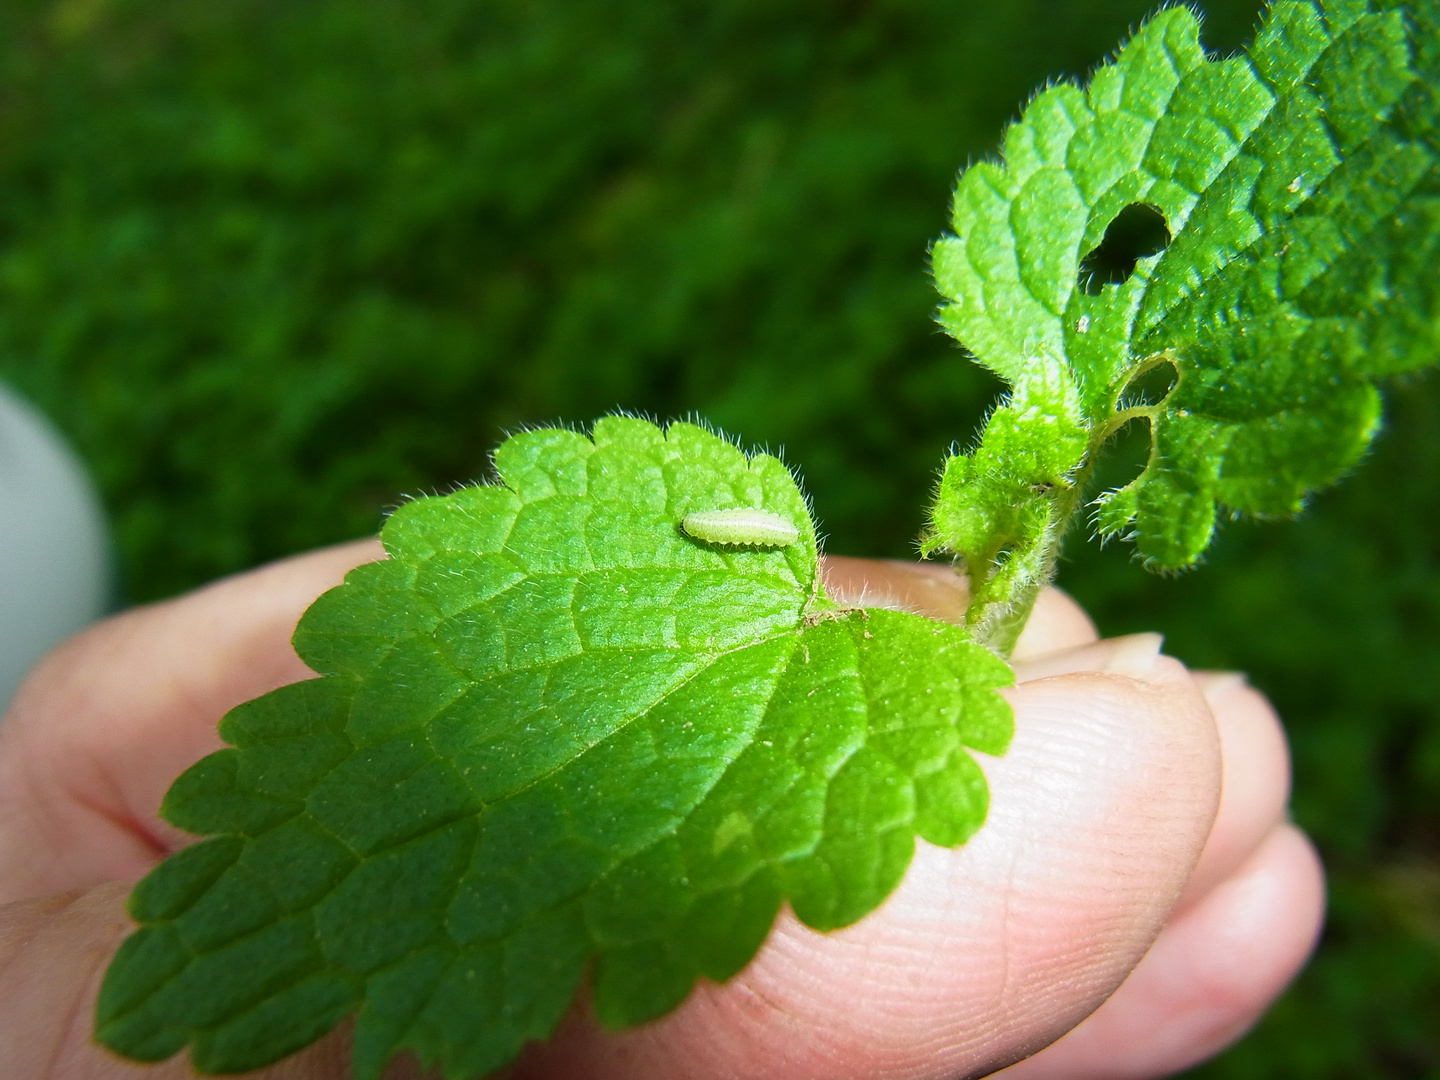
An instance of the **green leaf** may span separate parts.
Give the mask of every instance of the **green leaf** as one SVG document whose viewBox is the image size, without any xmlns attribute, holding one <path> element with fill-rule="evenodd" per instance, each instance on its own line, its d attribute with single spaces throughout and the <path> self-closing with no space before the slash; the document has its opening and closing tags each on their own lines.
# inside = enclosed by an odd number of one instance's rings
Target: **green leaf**
<svg viewBox="0 0 1440 1080">
<path fill-rule="evenodd" d="M 1148 562 L 1162 568 L 1185 568 L 1204 553 L 1221 514 L 1288 515 L 1298 511 L 1309 492 L 1336 479 L 1360 459 L 1381 416 L 1375 380 L 1428 365 L 1440 350 L 1440 108 L 1440 4 L 1324 0 L 1272 4 L 1247 54 L 1219 60 L 1201 50 L 1195 14 L 1180 6 L 1159 12 L 1084 87 L 1059 84 L 1040 93 L 1005 135 L 1003 161 L 978 164 L 963 174 L 954 197 L 953 234 L 935 243 L 933 261 L 945 328 L 1024 397 L 1032 372 L 1062 364 L 1071 377 L 1088 444 L 1078 455 L 1069 418 L 1055 452 L 1047 507 L 1030 500 L 1023 534 L 1063 534 L 1096 453 L 1126 421 L 1150 424 L 1153 453 L 1138 479 L 1101 499 L 1097 522 L 1102 535 L 1129 533 Z M 1002 496 L 950 483 L 951 472 L 987 472 L 988 430 L 972 465 L 948 464 L 928 544 L 966 557 L 980 593 L 994 579 L 992 622 L 1026 594 L 1008 583 L 1009 549 L 996 556 L 955 523 L 978 511 L 1001 513 Z M 1159 401 L 1145 397 L 1139 378 L 1160 368 L 1176 376 Z M 1075 406 L 1067 388 L 1030 414 L 1071 417 Z M 1012 423 L 1003 407 L 991 422 Z"/>
<path fill-rule="evenodd" d="M 404 1047 L 454 1078 L 484 1075 L 554 1029 L 589 971 L 596 1013 L 612 1027 L 656 1017 L 683 1001 L 697 978 L 728 979 L 753 957 L 784 901 L 811 927 L 843 927 L 870 912 L 901 880 L 917 838 L 960 845 L 983 823 L 989 795 L 971 750 L 1002 754 L 1010 738 L 1011 713 L 994 689 L 1012 681 L 1010 670 L 958 628 L 900 612 L 838 609 L 820 590 L 814 526 L 794 479 L 775 457 L 745 454 L 701 428 L 610 417 L 587 436 L 564 430 L 537 430 L 509 439 L 495 455 L 502 483 L 409 503 L 383 529 L 389 559 L 361 567 L 309 608 L 294 638 L 298 652 L 322 677 L 280 689 L 231 711 L 220 730 L 232 747 L 202 760 L 175 783 L 162 808 L 167 821 L 210 838 L 173 856 L 137 885 L 129 908 L 142 927 L 124 943 L 103 982 L 96 1025 L 101 1042 L 135 1059 L 162 1060 L 188 1045 L 201 1072 L 237 1071 L 265 1065 L 309 1043 L 353 1012 L 355 1072 L 371 1079 Z M 793 522 L 799 541 L 772 549 L 712 547 L 680 531 L 688 513 L 753 507 Z"/>
</svg>

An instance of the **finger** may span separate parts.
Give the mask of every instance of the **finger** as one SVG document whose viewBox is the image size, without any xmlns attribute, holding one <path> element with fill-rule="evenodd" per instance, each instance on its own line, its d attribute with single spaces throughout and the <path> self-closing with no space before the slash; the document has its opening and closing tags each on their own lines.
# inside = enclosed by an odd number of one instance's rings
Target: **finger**
<svg viewBox="0 0 1440 1080">
<path fill-rule="evenodd" d="M 939 564 L 826 556 L 822 563 L 822 574 L 827 596 L 841 604 L 907 611 L 954 624 L 963 623 L 968 599 L 967 580 L 953 568 Z M 1017 659 L 1041 655 L 1097 641 L 1098 634 L 1092 621 L 1079 605 L 1058 589 L 1050 588 L 1042 592 L 1012 655 Z"/>
<path fill-rule="evenodd" d="M 1011 654 L 1012 661 L 1019 662 L 1096 642 L 1100 638 L 1095 624 L 1079 604 L 1058 588 L 1050 587 L 1041 592 L 1030 617 L 1021 633 Z"/>
<path fill-rule="evenodd" d="M 1076 677 L 1099 681 L 1094 686 L 1056 677 L 1016 692 L 1022 734 L 1007 761 L 990 763 L 998 794 L 987 834 L 996 835 L 989 852 L 979 840 L 958 855 L 923 847 L 910 881 L 880 916 L 841 935 L 819 936 L 789 921 L 778 930 L 770 973 L 782 991 L 844 987 L 848 980 L 864 991 L 864 979 L 848 979 L 843 968 L 860 964 L 888 950 L 924 963 L 948 954 L 949 1002 L 964 985 L 970 986 L 970 1016 L 1007 1016 L 1017 1025 L 1008 1038 L 988 1036 L 963 1049 L 971 1058 L 986 1055 L 997 1061 L 1013 1057 L 1034 1043 L 1033 1030 L 1057 1031 L 1070 1024 L 1117 981 L 1139 950 L 1188 869 L 1213 801 L 1214 771 L 1203 768 L 1207 752 L 1213 757 L 1213 738 L 1188 680 L 1179 677 L 1178 665 L 1155 657 L 1149 667 L 1131 649 L 1134 674 L 1150 679 L 1150 685 L 1121 675 Z M 1067 947 L 1071 967 L 1078 964 L 1087 978 L 1069 978 L 1072 991 L 1057 999 L 1060 1008 L 1036 1008 L 1035 984 L 1050 985 L 1056 949 L 1043 937 L 1059 932 L 1063 970 Z M 1056 824 L 1077 829 L 1122 866 L 1086 856 L 1086 843 L 1032 846 L 1031 859 L 1014 858 L 1025 837 L 1056 834 Z M 967 924 L 972 944 L 982 938 L 992 947 L 977 966 L 969 964 L 968 948 L 955 949 L 947 916 Z M 1022 797 L 1026 770 L 1057 775 L 1062 782 L 1045 785 L 1044 813 Z M 1121 823 L 1132 820 L 1127 808 L 1139 809 L 1140 832 L 1153 829 L 1159 843 L 1134 842 L 1100 810 L 1118 807 Z M 880 1044 L 869 1047 L 881 1060 L 913 1056 L 910 1039 L 900 1044 L 876 1031 Z M 994 947 L 1015 942 L 1015 930 L 1040 929 L 1015 958 Z M 1073 918 L 1056 920 L 1052 912 L 1033 915 L 1046 894 Z M 1129 903 L 1102 886 L 1118 868 Z M 1104 774 L 1099 783 L 1075 762 L 1092 755 Z M 792 970 L 785 961 L 785 946 L 798 942 L 800 965 Z M 813 976 L 839 964 L 834 981 L 801 978 L 807 965 Z M 942 1035 L 953 1028 L 953 1015 L 931 1014 Z M 868 988 L 884 997 L 896 990 L 884 977 Z M 995 1023 L 962 1024 L 961 1031 L 998 1031 Z M 1007 910 L 1017 902 L 1032 915 L 1012 921 Z M 821 1018 L 842 1019 L 820 996 Z M 1092 903 L 1075 912 L 1074 898 L 1085 898 L 1089 881 Z M 754 990 L 742 981 L 732 985 L 742 997 Z M 1028 1029 L 1017 1004 L 1031 1005 Z M 838 1036 L 859 1030 L 845 1019 Z M 1051 854 L 1050 862 L 1032 857 L 1036 850 Z M 1077 863 L 1053 857 L 1068 850 Z M 915 991 L 913 964 L 905 983 Z M 1022 976 L 1013 980 L 1003 972 L 1013 968 Z M 937 908 L 936 900 L 948 896 L 952 902 Z M 994 897 L 1010 896 L 997 910 Z M 920 939 L 910 936 L 912 926 L 920 927 Z M 1038 749 L 1052 755 L 1048 767 Z M 840 1075 L 825 1067 L 820 1075 Z"/>
<path fill-rule="evenodd" d="M 137 609 L 93 627 L 52 652 L 23 684 L 0 730 L 0 901 L 84 889 L 105 880 L 136 878 L 185 838 L 158 821 L 156 814 L 163 794 L 178 773 L 221 744 L 215 726 L 228 709 L 265 691 L 312 675 L 290 648 L 289 639 L 305 606 L 353 566 L 384 555 L 376 541 L 363 541 L 308 554 L 225 580 L 177 599 Z"/>
<path fill-rule="evenodd" d="M 183 1056 L 157 1066 L 120 1059 L 93 1041 L 94 1005 L 105 966 L 121 939 L 133 926 L 123 910 L 126 885 L 109 882 L 86 892 L 14 903 L 0 907 L 0 1075 L 10 1080 L 189 1080 L 195 1075 Z M 274 1067 L 246 1075 L 252 1080 L 345 1080 L 350 1076 L 343 1036 L 329 1038 Z M 419 1072 L 402 1064 L 386 1080 L 417 1077 Z"/>
<path fill-rule="evenodd" d="M 1220 741 L 1223 766 L 1222 796 L 1214 827 L 1179 907 L 1192 903 L 1243 863 L 1284 817 L 1290 790 L 1290 769 L 1288 749 L 1281 723 L 1267 699 L 1236 673 L 1204 672 L 1190 674 L 1212 708 Z M 1157 634 L 1136 634 L 1015 662 L 1018 681 L 1023 682 L 1074 671 L 1121 669 L 1135 657 L 1158 650 L 1162 639 Z"/>
<path fill-rule="evenodd" d="M 1016 741 L 1006 758 L 984 762 L 994 796 L 988 822 L 969 844 L 955 852 L 920 844 L 905 883 L 877 912 L 848 929 L 820 935 L 785 915 L 753 963 L 726 985 L 701 984 L 677 1013 L 633 1032 L 605 1033 L 579 1008 L 551 1045 L 534 1049 L 516 1072 L 517 1077 L 654 1078 L 761 1075 L 774 1080 L 972 1076 L 1019 1059 L 1061 1035 L 1108 997 L 1149 947 L 1186 880 L 1208 834 L 1218 800 L 1220 769 L 1215 729 L 1202 696 L 1179 663 L 1131 649 L 1126 673 L 1073 673 L 1024 684 L 1011 693 L 1017 716 Z"/>
<path fill-rule="evenodd" d="M 1290 759 L 1285 735 L 1278 717 L 1267 699 L 1247 683 L 1242 674 L 1202 672 L 1193 674 L 1214 714 L 1221 745 L 1223 768 L 1222 797 L 1213 830 L 1179 905 L 1181 909 L 1195 902 L 1244 864 L 1285 818 L 1291 787 Z"/>
<path fill-rule="evenodd" d="M 1241 1036 L 1297 973 L 1313 949 L 1323 917 L 1324 891 L 1323 872 L 1313 848 L 1300 831 L 1285 823 L 1276 827 L 1241 867 L 1165 928 L 1148 954 L 1117 992 L 1077 1028 L 1039 1054 L 997 1075 L 1005 1080 L 1122 1080 L 1170 1075 L 1214 1055 Z"/>
<path fill-rule="evenodd" d="M 1124 674 L 1137 667 L 1148 665 L 1159 652 L 1163 642 L 1162 636 L 1154 633 L 1143 633 L 1078 644 L 1066 649 L 1049 651 L 1012 661 L 1018 683 L 1024 683 L 1064 675 L 1086 672 L 1111 672 Z"/>
</svg>

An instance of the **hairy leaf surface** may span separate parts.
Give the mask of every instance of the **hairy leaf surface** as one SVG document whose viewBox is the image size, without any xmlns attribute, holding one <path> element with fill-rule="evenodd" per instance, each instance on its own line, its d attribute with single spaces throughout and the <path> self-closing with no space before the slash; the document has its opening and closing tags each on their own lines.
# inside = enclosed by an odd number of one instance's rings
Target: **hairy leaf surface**
<svg viewBox="0 0 1440 1080">
<path fill-rule="evenodd" d="M 984 820 L 989 793 L 970 749 L 1002 754 L 1010 738 L 1011 713 L 994 689 L 1011 681 L 1009 669 L 957 628 L 898 611 L 839 610 L 821 591 L 813 522 L 792 476 L 775 457 L 745 454 L 701 428 L 610 417 L 589 436 L 553 428 L 511 437 L 495 455 L 501 483 L 407 504 L 382 533 L 389 559 L 360 567 L 309 608 L 294 638 L 299 655 L 322 677 L 283 688 L 231 711 L 220 730 L 232 747 L 204 759 L 176 781 L 162 808 L 167 821 L 209 838 L 174 855 L 137 886 L 129 907 L 142 928 L 125 942 L 104 981 L 97 1018 L 100 1041 L 133 1058 L 159 1061 L 190 1045 L 195 1066 L 208 1073 L 256 1068 L 308 1044 L 353 1012 L 356 1074 L 376 1078 L 394 1052 L 409 1047 L 454 1078 L 483 1075 L 554 1029 L 588 970 L 596 1012 L 610 1026 L 645 1021 L 679 1004 L 699 977 L 726 980 L 749 962 L 785 901 L 810 927 L 839 928 L 869 913 L 900 881 L 918 836 L 943 846 L 963 843 Z M 793 522 L 800 538 L 788 547 L 740 549 L 697 542 L 679 527 L 689 513 L 751 507 Z"/>
<path fill-rule="evenodd" d="M 1163 569 L 1188 566 L 1206 550 L 1219 514 L 1292 515 L 1310 491 L 1335 479 L 1357 461 L 1377 429 L 1381 410 L 1374 380 L 1428 365 L 1440 350 L 1440 161 L 1435 94 L 1440 76 L 1440 5 L 1433 0 L 1402 3 L 1355 0 L 1289 0 L 1271 5 L 1248 53 L 1222 60 L 1203 53 L 1193 12 L 1179 6 L 1156 14 L 1086 86 L 1056 85 L 1039 94 L 1005 136 L 1002 161 L 977 164 L 962 176 L 955 195 L 952 234 L 934 245 L 934 274 L 946 303 L 940 321 L 982 363 L 1018 387 L 1037 369 L 1062 364 L 1074 385 L 1039 410 L 1063 417 L 1076 401 L 1089 434 L 1088 447 L 1068 439 L 1046 476 L 1021 496 L 1030 520 L 1063 528 L 1070 485 L 1083 483 L 1089 459 L 1126 419 L 1151 424 L 1152 453 L 1141 476 L 1099 504 L 1100 533 L 1133 535 L 1144 558 Z M 997 577 L 1045 546 L 1038 524 L 995 558 L 950 523 L 990 509 L 993 485 L 957 482 L 978 470 L 1030 482 L 1014 465 L 984 466 L 981 452 L 942 486 L 928 545 L 989 563 Z M 1136 378 L 1157 366 L 1171 366 L 1177 379 L 1162 401 L 1145 401 Z"/>
</svg>

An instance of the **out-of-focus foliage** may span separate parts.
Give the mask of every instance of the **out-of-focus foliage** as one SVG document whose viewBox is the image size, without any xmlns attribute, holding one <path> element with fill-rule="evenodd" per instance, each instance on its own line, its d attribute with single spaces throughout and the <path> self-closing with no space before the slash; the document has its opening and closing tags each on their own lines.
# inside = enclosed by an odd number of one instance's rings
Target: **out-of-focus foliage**
<svg viewBox="0 0 1440 1080">
<path fill-rule="evenodd" d="M 853 549 L 906 552 L 938 460 L 989 397 L 932 327 L 925 244 L 939 229 L 955 165 L 993 140 L 999 121 L 1046 71 L 1085 63 L 1110 45 L 1074 3 L 1038 20 L 1039 3 L 965 9 L 955 4 L 476 2 L 472 0 L 220 0 L 216 3 L 72 1 L 6 5 L 0 181 L 0 369 L 59 419 L 95 466 L 118 523 L 131 598 L 158 596 L 266 557 L 373 530 L 397 496 L 476 477 L 505 428 L 560 418 L 584 422 L 618 406 L 668 416 L 696 411 L 757 443 L 783 444 L 824 498 L 823 522 Z M 1031 26 L 1045 23 L 1050 48 L 1016 71 L 1009 63 Z"/>
<path fill-rule="evenodd" d="M 989 150 L 1032 86 L 1054 72 L 1083 73 L 1152 5 L 1140 0 L 824 0 L 643 3 L 583 0 L 209 0 L 14 0 L 0 8 L 0 372 L 59 421 L 96 471 L 117 526 L 129 598 L 146 600 L 302 547 L 375 531 L 384 506 L 479 474 L 504 429 L 562 418 L 585 422 L 617 406 L 669 416 L 696 411 L 802 465 L 832 551 L 907 556 L 945 447 L 967 437 L 995 388 L 934 328 L 924 246 L 941 232 L 956 165 Z M 1297 754 L 1297 817 L 1317 834 L 1334 876 L 1332 923 L 1319 959 L 1256 1033 L 1205 1072 L 1221 1077 L 1408 1077 L 1440 1074 L 1440 886 L 1439 589 L 1430 521 L 1438 516 L 1440 393 L 1432 382 L 1391 393 L 1391 424 L 1369 462 L 1298 524 L 1226 528 L 1203 570 L 1168 582 L 1073 537 L 1061 580 L 1095 609 L 1106 632 L 1159 627 L 1185 660 L 1248 668 L 1286 713 Z M 1246 38 L 1257 0 L 1208 0 L 1205 42 L 1232 49 Z"/>
</svg>

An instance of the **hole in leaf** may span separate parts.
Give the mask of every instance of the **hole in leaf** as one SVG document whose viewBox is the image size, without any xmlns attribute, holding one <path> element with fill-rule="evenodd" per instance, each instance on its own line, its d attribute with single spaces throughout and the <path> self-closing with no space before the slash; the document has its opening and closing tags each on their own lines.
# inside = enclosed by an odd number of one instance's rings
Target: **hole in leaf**
<svg viewBox="0 0 1440 1080">
<path fill-rule="evenodd" d="M 1121 398 L 1124 407 L 1155 405 L 1164 400 L 1174 388 L 1178 381 L 1178 372 L 1173 362 L 1166 360 L 1155 364 L 1132 379 L 1126 386 Z"/>
<path fill-rule="evenodd" d="M 1087 295 L 1098 295 L 1105 286 L 1122 284 L 1133 274 L 1138 260 L 1164 251 L 1172 239 L 1164 214 L 1152 204 L 1134 203 L 1123 208 L 1106 229 L 1102 242 L 1081 260 L 1079 274 L 1079 285 Z"/>
<path fill-rule="evenodd" d="M 1138 478 L 1148 465 L 1152 447 L 1152 427 L 1147 418 L 1137 417 L 1114 434 L 1104 453 L 1098 457 L 1094 476 L 1095 490 L 1114 491 L 1125 487 Z"/>
</svg>

